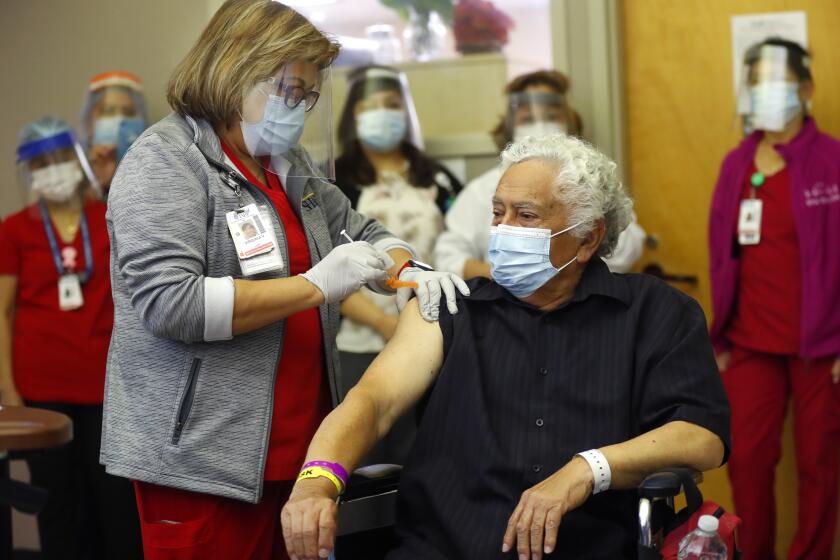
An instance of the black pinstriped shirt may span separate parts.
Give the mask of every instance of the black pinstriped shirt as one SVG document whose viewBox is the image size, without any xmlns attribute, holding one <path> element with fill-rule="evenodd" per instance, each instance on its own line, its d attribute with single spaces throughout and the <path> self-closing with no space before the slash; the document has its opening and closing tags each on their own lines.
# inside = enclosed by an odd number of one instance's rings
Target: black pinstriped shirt
<svg viewBox="0 0 840 560">
<path fill-rule="evenodd" d="M 471 283 L 472 296 L 459 302 L 459 313 L 451 316 L 442 304 L 440 325 L 444 336 L 445 362 L 427 401 L 414 447 L 405 469 L 399 492 L 397 528 L 401 543 L 388 560 L 499 559 L 505 525 L 523 492 L 557 471 L 578 452 L 625 441 L 671 421 L 684 420 L 704 427 L 719 435 L 729 448 L 729 407 L 715 362 L 703 312 L 694 300 L 651 276 L 611 274 L 600 258 L 588 264 L 572 300 L 552 312 L 543 312 L 522 302 L 494 283 L 483 279 Z M 562 519 L 556 552 L 546 558 L 635 558 L 637 495 L 632 491 L 610 491 L 594 496 Z"/>
</svg>

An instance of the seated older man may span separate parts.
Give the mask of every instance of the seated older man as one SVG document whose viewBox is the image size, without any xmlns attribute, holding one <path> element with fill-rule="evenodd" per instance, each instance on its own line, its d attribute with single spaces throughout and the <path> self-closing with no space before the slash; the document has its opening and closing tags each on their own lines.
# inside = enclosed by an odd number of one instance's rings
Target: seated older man
<svg viewBox="0 0 840 560">
<path fill-rule="evenodd" d="M 501 156 L 506 170 L 496 190 L 489 257 L 494 281 L 481 279 L 471 282 L 472 295 L 459 303 L 457 315 L 441 307 L 440 323 L 426 323 L 412 303 L 404 309 L 395 335 L 340 406 L 325 419 L 310 446 L 307 460 L 339 464 L 350 471 L 405 410 L 426 397 L 417 439 L 400 481 L 397 517 L 398 547 L 389 553 L 388 560 L 437 560 L 511 558 L 635 558 L 637 486 L 646 475 L 664 467 L 683 466 L 702 471 L 722 465 L 728 450 L 729 408 L 715 363 L 703 313 L 696 301 L 651 276 L 611 274 L 603 261 L 630 220 L 632 204 L 617 177 L 615 164 L 588 144 L 567 136 L 530 137 L 510 146 Z M 291 554 L 300 558 L 327 557 L 335 531 L 337 482 L 329 475 L 299 479 L 282 514 L 284 537 Z"/>
</svg>

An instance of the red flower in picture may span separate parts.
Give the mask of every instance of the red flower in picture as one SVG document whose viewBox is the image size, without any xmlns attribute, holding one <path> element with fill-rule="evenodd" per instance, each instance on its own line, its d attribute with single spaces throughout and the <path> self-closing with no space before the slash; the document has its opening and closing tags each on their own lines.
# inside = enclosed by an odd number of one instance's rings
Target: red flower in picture
<svg viewBox="0 0 840 560">
<path fill-rule="evenodd" d="M 453 29 L 456 41 L 456 47 L 461 53 L 499 51 L 508 41 L 508 31 L 513 28 L 514 22 L 509 16 L 494 6 L 493 2 L 486 0 L 459 0 L 454 9 L 454 18 Z"/>
</svg>

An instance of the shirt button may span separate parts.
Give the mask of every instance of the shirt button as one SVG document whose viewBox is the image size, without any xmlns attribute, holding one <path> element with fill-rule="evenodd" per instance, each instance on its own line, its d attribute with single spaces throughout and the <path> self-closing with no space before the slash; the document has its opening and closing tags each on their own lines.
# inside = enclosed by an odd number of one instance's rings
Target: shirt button
<svg viewBox="0 0 840 560">
<path fill-rule="evenodd" d="M 539 427 L 543 427 L 544 423 L 544 420 L 541 418 L 537 418 L 535 422 L 536 426 Z"/>
<path fill-rule="evenodd" d="M 539 473 L 541 470 L 541 465 L 533 465 L 532 469 L 534 473 Z"/>
<path fill-rule="evenodd" d="M 540 369 L 540 374 L 544 376 L 548 374 L 548 369 L 544 367 Z"/>
</svg>

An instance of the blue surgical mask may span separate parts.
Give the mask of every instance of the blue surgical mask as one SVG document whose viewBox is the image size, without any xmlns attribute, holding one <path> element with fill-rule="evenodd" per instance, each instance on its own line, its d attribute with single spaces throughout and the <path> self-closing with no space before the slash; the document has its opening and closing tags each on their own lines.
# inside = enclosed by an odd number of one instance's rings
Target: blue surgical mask
<svg viewBox="0 0 840 560">
<path fill-rule="evenodd" d="M 117 147 L 117 161 L 120 161 L 130 146 L 142 133 L 145 129 L 145 123 L 143 119 L 138 117 L 112 116 L 98 118 L 94 123 L 94 128 L 92 142 L 93 145 L 108 145 Z"/>
<path fill-rule="evenodd" d="M 577 260 L 577 255 L 559 268 L 555 268 L 550 261 L 550 250 L 551 238 L 569 231 L 579 226 L 580 222 L 553 234 L 550 229 L 517 227 L 502 225 L 491 227 L 489 247 L 489 258 L 491 266 L 491 276 L 499 284 L 515 296 L 521 298 L 530 296 L 543 286 L 556 275 Z"/>
<path fill-rule="evenodd" d="M 249 153 L 254 157 L 265 156 L 281 156 L 297 145 L 303 133 L 305 118 L 305 103 L 301 103 L 295 108 L 287 107 L 283 97 L 270 95 L 269 94 L 262 119 L 258 122 L 253 124 L 242 121 L 241 125 L 244 141 Z"/>
<path fill-rule="evenodd" d="M 357 136 L 364 145 L 377 152 L 388 152 L 400 145 L 406 135 L 407 125 L 405 112 L 401 110 L 387 109 L 366 110 L 357 116 L 356 127 Z"/>
</svg>

